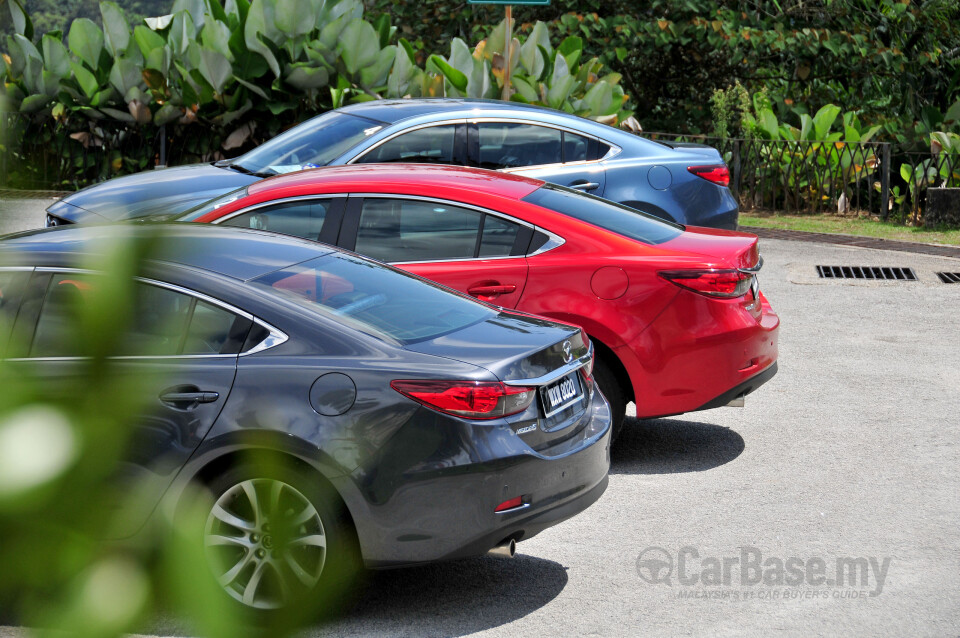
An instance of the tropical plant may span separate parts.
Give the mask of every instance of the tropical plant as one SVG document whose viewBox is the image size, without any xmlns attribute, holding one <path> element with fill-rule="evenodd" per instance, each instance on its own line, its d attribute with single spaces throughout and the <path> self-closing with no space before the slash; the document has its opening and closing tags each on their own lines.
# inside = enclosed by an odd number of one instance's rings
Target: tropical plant
<svg viewBox="0 0 960 638">
<path fill-rule="evenodd" d="M 752 94 L 766 87 L 774 99 L 776 115 L 782 120 L 803 112 L 811 114 L 829 102 L 845 111 L 857 109 L 870 124 L 885 124 L 887 136 L 908 130 L 930 109 L 944 109 L 955 97 L 960 57 L 960 5 L 953 0 L 779 0 L 775 2 L 745 3 L 734 0 L 650 0 L 640 3 L 623 0 L 554 0 L 546 7 L 513 7 L 519 31 L 528 34 L 537 20 L 546 21 L 561 39 L 573 35 L 584 39 L 584 58 L 595 57 L 623 77 L 623 88 L 630 93 L 645 130 L 696 133 L 712 130 L 712 115 L 707 98 L 715 91 L 739 82 Z M 365 0 L 375 10 L 388 10 L 412 42 L 447 42 L 456 36 L 470 40 L 484 37 L 498 8 L 452 3 L 447 0 Z"/>
<path fill-rule="evenodd" d="M 442 75 L 445 95 L 494 98 L 502 94 L 509 64 L 511 86 L 508 92 L 511 100 L 532 104 L 543 105 L 592 118 L 610 124 L 621 123 L 633 114 L 623 108 L 628 99 L 619 85 L 620 74 L 612 73 L 601 76 L 603 66 L 596 57 L 582 62 L 583 41 L 580 37 L 568 36 L 556 49 L 552 46 L 547 25 L 538 21 L 524 42 L 512 39 L 510 62 L 506 60 L 506 23 L 502 20 L 485 40 L 481 40 L 472 51 L 461 38 L 453 38 L 449 58 L 433 55 L 428 58 L 424 75 L 427 81 L 420 80 L 420 87 L 428 87 L 435 74 Z"/>
<path fill-rule="evenodd" d="M 862 126 L 856 112 L 840 113 L 840 108 L 831 104 L 825 105 L 812 116 L 805 114 L 799 115 L 799 127 L 778 120 L 764 91 L 753 97 L 753 112 L 744 112 L 741 120 L 745 137 L 754 139 L 753 146 L 761 157 L 768 159 L 757 168 L 759 174 L 756 178 L 781 186 L 785 199 L 783 206 L 797 210 L 820 207 L 816 199 L 836 199 L 838 208 L 842 210 L 848 207 L 849 198 L 848 187 L 857 187 L 863 181 L 869 189 L 871 177 L 879 165 L 875 145 L 868 144 L 881 129 L 879 125 L 866 128 Z"/>
<path fill-rule="evenodd" d="M 502 24 L 471 51 L 461 39 L 453 40 L 450 56 L 424 55 L 398 35 L 386 14 L 371 22 L 364 18 L 361 0 L 225 0 L 175 0 L 170 15 L 149 19 L 131 29 L 122 10 L 113 2 L 100 2 L 102 28 L 86 17 L 74 20 L 65 40 L 58 31 L 35 37 L 31 20 L 17 0 L 7 2 L 16 33 L 8 38 L 0 72 L 4 79 L 2 109 L 19 113 L 8 141 L 17 170 L 59 175 L 64 185 L 74 186 L 154 165 L 158 136 L 168 137 L 174 162 L 218 159 L 253 145 L 312 115 L 353 102 L 403 96 L 495 96 L 504 83 L 504 29 Z M 613 124 L 630 115 L 617 74 L 605 74 L 598 59 L 580 62 L 583 42 L 569 37 L 555 50 L 542 23 L 523 41 L 514 38 L 509 94 L 515 100 L 548 105 Z M 42 144 L 31 151 L 26 150 L 34 141 Z"/>
</svg>

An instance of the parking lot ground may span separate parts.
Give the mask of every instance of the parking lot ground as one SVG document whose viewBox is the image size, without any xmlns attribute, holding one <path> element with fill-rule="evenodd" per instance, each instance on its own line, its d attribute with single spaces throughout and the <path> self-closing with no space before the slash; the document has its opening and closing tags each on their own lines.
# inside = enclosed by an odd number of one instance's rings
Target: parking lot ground
<svg viewBox="0 0 960 638">
<path fill-rule="evenodd" d="M 24 197 L 12 198 L 0 196 L 0 235 L 44 226 L 45 209 L 56 200 L 51 197 Z"/>
<path fill-rule="evenodd" d="M 960 284 L 940 284 L 934 271 L 960 271 L 960 260 L 898 252 L 764 239 L 761 287 L 781 317 L 779 374 L 747 399 L 745 408 L 725 408 L 644 422 L 631 419 L 614 449 L 609 488 L 599 502 L 575 518 L 519 544 L 516 559 L 484 558 L 373 574 L 361 600 L 349 616 L 305 632 L 305 636 L 576 636 L 766 636 L 771 635 L 943 636 L 960 634 L 960 346 Z M 851 282 L 818 280 L 817 265 L 912 266 L 920 278 L 915 282 Z M 189 635 L 185 623 L 168 617 L 142 629 L 156 635 Z M 835 582 L 837 560 L 859 570 L 853 581 Z M 0 628 L 0 638 L 23 635 L 20 629 Z M 769 582 L 754 583 L 758 570 Z"/>
</svg>

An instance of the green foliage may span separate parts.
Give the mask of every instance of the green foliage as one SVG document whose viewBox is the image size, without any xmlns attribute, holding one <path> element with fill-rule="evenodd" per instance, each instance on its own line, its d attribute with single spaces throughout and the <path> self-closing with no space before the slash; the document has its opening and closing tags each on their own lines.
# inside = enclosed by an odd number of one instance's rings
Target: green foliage
<svg viewBox="0 0 960 638">
<path fill-rule="evenodd" d="M 749 135 L 751 131 L 745 130 L 743 119 L 751 114 L 752 102 L 745 88 L 738 81 L 725 89 L 716 89 L 711 96 L 710 102 L 713 125 L 713 135 L 717 137 L 733 137 Z"/>
<path fill-rule="evenodd" d="M 169 15 L 149 19 L 131 29 L 123 10 L 113 2 L 100 3 L 102 27 L 84 16 L 71 23 L 65 46 L 59 33 L 45 34 L 38 48 L 27 34 L 31 29 L 29 16 L 13 0 L 8 5 L 19 32 L 6 39 L 9 62 L 0 67 L 6 85 L 2 93 L 4 111 L 17 111 L 36 127 L 55 125 L 59 134 L 86 149 L 75 159 L 60 147 L 58 156 L 47 153 L 42 160 L 21 162 L 64 176 L 71 186 L 150 166 L 158 127 L 172 128 L 171 147 L 184 148 L 182 161 L 216 159 L 259 142 L 312 115 L 351 102 L 403 96 L 453 96 L 496 97 L 504 92 L 504 23 L 471 50 L 461 39 L 452 40 L 450 57 L 423 54 L 401 37 L 384 14 L 374 24 L 364 18 L 361 0 L 235 0 L 221 6 L 218 0 L 176 0 Z M 509 94 L 514 100 L 551 106 L 613 124 L 631 115 L 617 74 L 604 74 L 602 63 L 594 57 L 581 63 L 583 41 L 571 36 L 554 49 L 546 25 L 539 23 L 527 38 L 514 39 Z M 110 160 L 87 165 L 91 153 Z M 112 154 L 121 138 L 126 147 L 118 157 Z M 140 137 L 140 150 L 133 149 L 130 137 Z M 25 135 L 32 141 L 42 137 L 35 130 Z"/>
<path fill-rule="evenodd" d="M 779 0 L 775 2 L 745 3 L 732 0 L 651 0 L 641 3 L 624 0 L 554 0 L 549 7 L 514 7 L 519 31 L 528 34 L 537 20 L 547 22 L 560 37 L 575 36 L 583 38 L 585 57 L 595 57 L 622 76 L 622 85 L 636 102 L 637 115 L 646 130 L 696 133 L 713 129 L 709 98 L 716 91 L 740 82 L 751 95 L 767 87 L 777 119 L 815 113 L 823 104 L 834 103 L 844 111 L 857 110 L 869 124 L 883 124 L 885 136 L 910 136 L 915 122 L 922 122 L 927 108 L 944 110 L 956 97 L 960 56 L 960 6 L 953 0 Z M 443 42 L 455 37 L 483 37 L 500 8 L 452 4 L 445 0 L 367 0 L 374 10 L 389 10 L 397 23 L 404 25 L 404 36 L 415 42 Z"/>
<path fill-rule="evenodd" d="M 130 467 L 130 458 L 138 458 L 146 415 L 154 415 L 156 383 L 176 379 L 177 367 L 139 362 L 137 375 L 114 358 L 135 328 L 134 276 L 143 274 L 145 260 L 157 256 L 162 239 L 143 232 L 134 239 L 118 227 L 75 265 L 101 274 L 91 275 L 81 303 L 74 304 L 64 336 L 81 349 L 69 372 L 52 383 L 48 368 L 35 362 L 0 360 L 0 539 L 0 561 L 5 566 L 0 585 L 0 604 L 6 619 L 32 628 L 37 635 L 108 638 L 144 631 L 145 625 L 161 614 L 174 614 L 189 621 L 194 635 L 228 638 L 283 638 L 309 617 L 311 610 L 296 606 L 262 624 L 251 624 L 224 596 L 211 576 L 199 538 L 205 516 L 197 507 L 180 507 L 175 520 L 162 507 L 143 530 L 140 542 L 120 544 L 104 540 L 117 537 L 123 511 L 137 510 L 144 495 Z M 269 469 L 278 462 L 252 453 L 248 461 Z M 10 334 L 9 312 L 0 314 L 0 333 Z M 4 281 L 2 293 L 16 297 L 18 285 Z M 204 504 L 199 493 L 185 502 Z"/>
<path fill-rule="evenodd" d="M 36 34 L 57 31 L 66 33 L 71 23 L 78 18 L 87 18 L 100 23 L 101 15 L 97 2 L 89 0 L 18 0 L 25 12 L 31 17 Z M 116 0 L 132 23 L 141 23 L 144 17 L 163 15 L 170 12 L 172 0 Z M 16 32 L 23 33 L 14 23 L 6 18 L 6 10 L 0 10 L 0 40 Z"/>
<path fill-rule="evenodd" d="M 595 119 L 610 124 L 620 123 L 633 114 L 623 108 L 628 99 L 619 85 L 619 74 L 601 75 L 603 66 L 596 57 L 582 62 L 583 43 L 580 38 L 568 37 L 556 49 L 552 46 L 547 25 L 538 21 L 524 42 L 513 38 L 509 63 L 511 88 L 507 91 L 512 101 L 542 105 Z M 443 95 L 482 98 L 495 98 L 503 95 L 507 75 L 506 26 L 503 20 L 485 40 L 480 41 L 472 51 L 461 38 L 453 38 L 449 58 L 431 54 L 422 76 L 413 71 L 406 74 L 410 79 L 407 87 L 411 95 L 432 95 L 435 89 L 434 74 L 443 75 Z"/>
</svg>

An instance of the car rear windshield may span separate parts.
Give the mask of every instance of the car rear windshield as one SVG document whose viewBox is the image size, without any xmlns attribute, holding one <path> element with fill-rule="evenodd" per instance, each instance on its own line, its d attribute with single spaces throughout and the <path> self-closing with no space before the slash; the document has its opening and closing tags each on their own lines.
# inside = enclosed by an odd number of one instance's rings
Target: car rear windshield
<svg viewBox="0 0 960 638">
<path fill-rule="evenodd" d="M 546 184 L 524 198 L 524 200 L 543 207 L 608 230 L 634 240 L 653 245 L 668 241 L 682 234 L 684 227 L 626 206 L 568 188 L 552 184 Z"/>
<path fill-rule="evenodd" d="M 253 285 L 268 288 L 275 293 L 367 334 L 386 340 L 404 344 L 431 339 L 496 316 L 497 312 L 487 306 L 453 293 L 439 286 L 398 270 L 357 257 L 339 254 L 331 254 L 291 266 L 250 281 Z"/>
<path fill-rule="evenodd" d="M 383 128 L 384 124 L 370 119 L 342 112 L 333 111 L 309 120 L 237 158 L 233 163 L 252 173 L 276 174 L 298 171 L 308 167 L 325 166 L 355 145 Z"/>
</svg>

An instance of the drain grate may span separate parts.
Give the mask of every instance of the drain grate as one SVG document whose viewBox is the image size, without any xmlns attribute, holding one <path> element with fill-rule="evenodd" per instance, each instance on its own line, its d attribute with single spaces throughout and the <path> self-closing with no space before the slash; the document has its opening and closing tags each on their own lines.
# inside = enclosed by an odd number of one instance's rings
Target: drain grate
<svg viewBox="0 0 960 638">
<path fill-rule="evenodd" d="M 937 272 L 936 274 L 940 279 L 944 283 L 950 284 L 951 283 L 960 283 L 960 272 Z"/>
<path fill-rule="evenodd" d="M 827 266 L 817 265 L 817 271 L 820 278 L 843 279 L 883 280 L 906 281 L 916 281 L 917 277 L 912 268 L 892 267 L 848 266 Z"/>
</svg>

